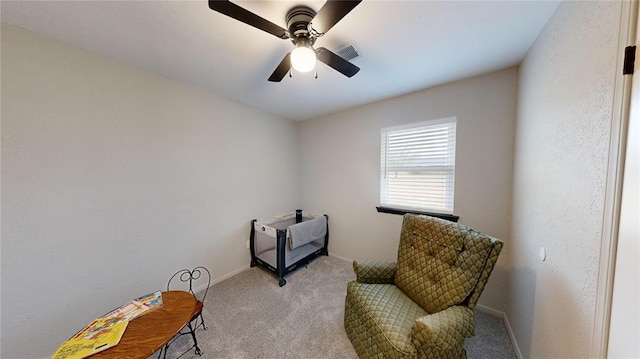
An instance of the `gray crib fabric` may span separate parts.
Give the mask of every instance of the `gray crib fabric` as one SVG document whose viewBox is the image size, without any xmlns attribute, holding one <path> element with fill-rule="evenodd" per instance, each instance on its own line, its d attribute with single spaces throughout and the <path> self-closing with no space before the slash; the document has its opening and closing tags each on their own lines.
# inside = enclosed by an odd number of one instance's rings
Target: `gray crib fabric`
<svg viewBox="0 0 640 359">
<path fill-rule="evenodd" d="M 294 249 L 301 246 L 323 237 L 326 235 L 327 225 L 326 217 L 322 216 L 312 220 L 304 221 L 288 227 L 290 237 L 289 242 L 290 249 Z"/>
</svg>

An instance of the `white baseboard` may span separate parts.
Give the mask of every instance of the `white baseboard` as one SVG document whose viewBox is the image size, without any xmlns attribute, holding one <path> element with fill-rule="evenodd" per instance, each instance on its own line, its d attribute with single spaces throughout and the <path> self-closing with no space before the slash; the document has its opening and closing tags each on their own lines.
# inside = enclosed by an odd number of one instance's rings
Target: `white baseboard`
<svg viewBox="0 0 640 359">
<path fill-rule="evenodd" d="M 233 271 L 211 280 L 211 282 L 209 286 L 210 287 L 222 281 L 242 272 L 250 268 L 249 264 L 239 268 Z M 198 287 L 194 289 L 194 292 L 198 292 L 203 290 L 207 287 L 206 284 Z"/>
<path fill-rule="evenodd" d="M 502 318 L 506 318 L 506 314 L 504 312 L 485 306 L 481 304 L 477 304 L 476 307 L 478 309 L 484 312 L 491 314 L 495 316 L 498 316 Z"/>
<path fill-rule="evenodd" d="M 476 306 L 477 309 L 482 311 L 502 318 L 507 330 L 514 349 L 518 359 L 523 359 L 523 356 L 521 352 L 506 313 L 480 304 Z"/>
<path fill-rule="evenodd" d="M 352 261 L 354 260 L 346 258 L 335 254 L 330 252 L 329 255 L 329 256 L 346 261 L 350 262 L 354 262 Z"/>
<path fill-rule="evenodd" d="M 246 265 L 235 270 L 222 276 L 217 278 L 213 280 L 211 284 L 216 284 L 235 275 L 244 271 L 250 268 L 250 265 L 246 264 L 248 265 Z"/>
</svg>

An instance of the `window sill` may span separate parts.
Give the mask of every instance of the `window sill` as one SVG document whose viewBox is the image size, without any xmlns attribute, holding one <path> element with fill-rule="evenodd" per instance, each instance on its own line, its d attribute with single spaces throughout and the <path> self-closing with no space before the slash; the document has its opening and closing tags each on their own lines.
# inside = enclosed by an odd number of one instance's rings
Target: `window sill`
<svg viewBox="0 0 640 359">
<path fill-rule="evenodd" d="M 453 222 L 457 222 L 460 217 L 452 214 L 437 213 L 413 210 L 411 210 L 394 208 L 379 206 L 376 208 L 378 213 L 385 213 L 390 214 L 403 215 L 409 213 L 414 214 L 425 215 L 434 217 L 446 220 Z"/>
</svg>

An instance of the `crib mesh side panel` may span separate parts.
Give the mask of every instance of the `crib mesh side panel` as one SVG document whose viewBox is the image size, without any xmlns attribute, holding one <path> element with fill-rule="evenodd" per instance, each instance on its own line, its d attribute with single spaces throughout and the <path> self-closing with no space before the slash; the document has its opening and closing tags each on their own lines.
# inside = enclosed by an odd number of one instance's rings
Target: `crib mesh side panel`
<svg viewBox="0 0 640 359">
<path fill-rule="evenodd" d="M 276 239 L 268 236 L 262 233 L 256 233 L 255 242 L 255 252 L 257 257 L 277 269 L 277 260 Z M 299 247 L 292 251 L 287 244 L 285 251 L 285 265 L 287 267 L 310 254 L 323 247 L 324 243 L 324 238 L 320 238 L 303 246 Z"/>
<path fill-rule="evenodd" d="M 323 247 L 324 242 L 324 238 L 319 238 L 319 239 L 299 247 L 292 251 L 288 245 L 287 246 L 285 252 L 285 265 L 288 266 L 292 264 Z"/>
<path fill-rule="evenodd" d="M 277 242 L 275 237 L 272 237 L 261 229 L 266 226 L 276 229 L 283 230 L 296 223 L 294 218 L 287 219 L 269 222 L 258 223 L 256 230 L 254 249 L 257 257 L 277 269 Z M 324 243 L 324 237 L 321 237 L 303 246 L 299 247 L 294 250 L 291 250 L 287 241 L 285 247 L 285 266 L 289 266 L 301 259 L 323 247 Z M 314 219 L 317 217 L 303 217 L 303 221 Z"/>
<path fill-rule="evenodd" d="M 278 222 L 264 223 L 266 224 L 270 227 L 281 230 L 287 229 L 290 225 L 292 225 L 296 223 L 295 218 L 291 218 L 293 219 L 288 219 L 277 221 Z"/>
<path fill-rule="evenodd" d="M 254 248 L 256 256 L 273 267 L 277 267 L 276 258 L 276 239 L 260 231 L 256 231 L 255 237 Z"/>
</svg>

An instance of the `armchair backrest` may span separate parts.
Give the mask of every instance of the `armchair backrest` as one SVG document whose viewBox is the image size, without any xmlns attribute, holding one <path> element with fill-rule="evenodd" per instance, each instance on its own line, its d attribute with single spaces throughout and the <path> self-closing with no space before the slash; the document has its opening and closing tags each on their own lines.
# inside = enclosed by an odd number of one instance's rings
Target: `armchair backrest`
<svg viewBox="0 0 640 359">
<path fill-rule="evenodd" d="M 461 224 L 421 215 L 405 214 L 403 223 L 398 253 L 397 270 L 394 280 L 395 284 L 413 300 L 430 313 L 435 313 L 454 305 L 466 305 L 473 309 L 495 264 L 502 247 L 502 242 Z"/>
</svg>

